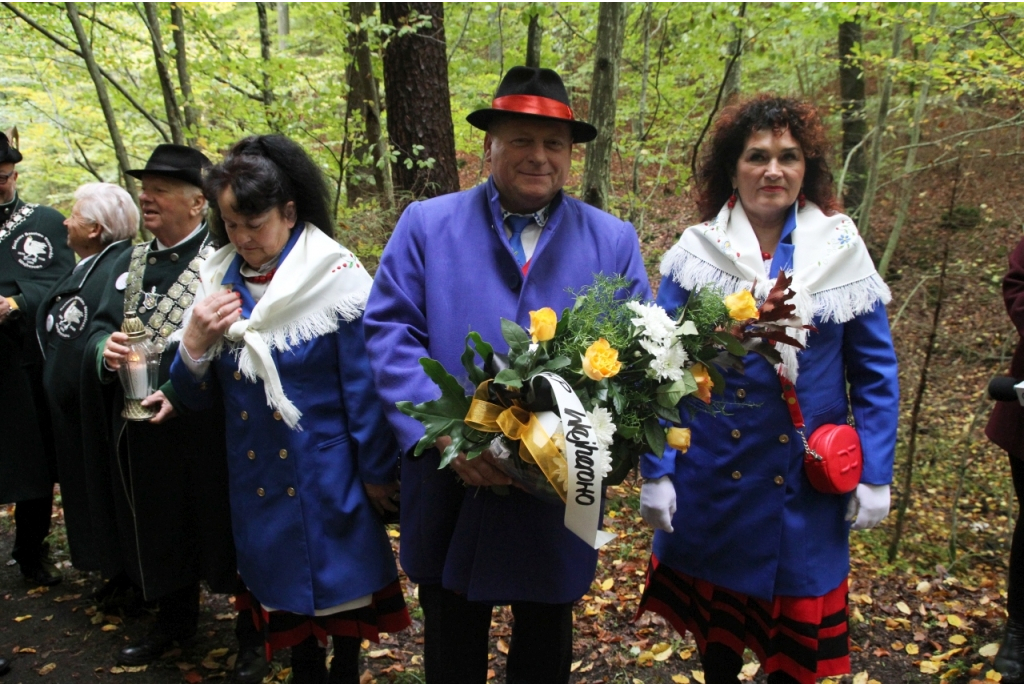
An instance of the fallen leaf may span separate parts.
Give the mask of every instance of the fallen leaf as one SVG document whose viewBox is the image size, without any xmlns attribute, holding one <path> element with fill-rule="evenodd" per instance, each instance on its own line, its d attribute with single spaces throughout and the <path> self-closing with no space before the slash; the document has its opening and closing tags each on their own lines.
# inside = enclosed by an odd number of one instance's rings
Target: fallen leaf
<svg viewBox="0 0 1024 685">
<path fill-rule="evenodd" d="M 500 637 L 497 642 L 497 649 L 501 654 L 506 655 L 509 653 L 509 648 L 506 642 Z"/>
<path fill-rule="evenodd" d="M 997 653 L 999 649 L 999 643 L 990 643 L 985 645 L 978 650 L 979 655 L 986 657 L 994 657 Z"/>
<path fill-rule="evenodd" d="M 867 685 L 869 678 L 867 671 L 861 671 L 856 674 L 853 678 L 852 683 L 855 685 Z"/>
<path fill-rule="evenodd" d="M 231 621 L 235 620 L 236 616 L 234 612 L 226 612 L 224 613 L 220 613 L 215 615 L 215 619 L 219 621 Z"/>
<path fill-rule="evenodd" d="M 890 656 L 890 652 L 882 648 L 877 648 L 871 653 L 877 658 Z"/>
<path fill-rule="evenodd" d="M 39 595 L 44 594 L 50 591 L 50 588 L 46 586 L 39 586 L 28 591 L 27 594 L 30 596 L 35 595 Z"/>
<path fill-rule="evenodd" d="M 15 646 L 14 653 L 33 654 L 37 653 L 36 649 L 28 647 L 19 648 Z"/>
<path fill-rule="evenodd" d="M 642 666 L 653 664 L 654 658 L 654 653 L 648 650 L 642 651 L 637 658 L 637 665 Z"/>
<path fill-rule="evenodd" d="M 949 637 L 949 643 L 956 645 L 961 645 L 967 642 L 967 638 L 963 635 L 959 634 L 955 634 Z"/>
<path fill-rule="evenodd" d="M 760 668 L 760 664 L 756 661 L 752 661 L 745 664 L 741 669 L 741 675 L 746 677 L 749 679 L 753 679 L 755 675 L 756 675 Z"/>
<path fill-rule="evenodd" d="M 594 662 L 591 662 L 579 669 L 579 672 L 582 673 L 588 672 L 592 670 L 594 666 Z"/>
<path fill-rule="evenodd" d="M 37 675 L 44 676 L 56 669 L 57 665 L 56 663 L 50 662 L 38 669 L 36 669 Z"/>
<path fill-rule="evenodd" d="M 202 667 L 211 670 L 219 670 L 223 668 L 223 665 L 215 659 L 208 657 L 201 662 Z"/>
<path fill-rule="evenodd" d="M 665 644 L 665 648 L 661 651 L 655 651 L 659 645 L 657 645 L 651 650 L 654 654 L 654 660 L 660 662 L 667 661 L 671 657 L 674 652 L 669 645 Z"/>
<path fill-rule="evenodd" d="M 903 601 L 896 602 L 896 607 L 899 611 L 905 615 L 910 615 L 912 612 L 909 606 Z"/>
<path fill-rule="evenodd" d="M 60 603 L 71 600 L 76 600 L 81 598 L 81 594 L 72 594 L 74 595 L 68 594 L 70 595 L 63 595 L 58 597 L 53 600 L 56 603 Z"/>
<path fill-rule="evenodd" d="M 915 643 L 910 643 L 905 646 L 905 650 L 907 654 L 912 655 L 916 655 L 920 652 L 918 645 Z"/>
<path fill-rule="evenodd" d="M 207 658 L 214 659 L 220 658 L 228 654 L 229 649 L 225 647 L 211 650 L 207 655 Z"/>
<path fill-rule="evenodd" d="M 96 612 L 90 619 L 91 624 L 96 625 L 103 623 L 105 619 L 105 616 L 103 612 Z"/>
<path fill-rule="evenodd" d="M 177 662 L 176 665 L 182 672 L 187 672 L 193 670 L 195 667 L 195 665 L 187 662 Z"/>
<path fill-rule="evenodd" d="M 608 578 L 601 583 L 601 587 L 603 591 L 611 590 L 614 585 L 614 578 Z"/>
<path fill-rule="evenodd" d="M 100 629 L 104 632 L 113 632 L 118 630 L 117 626 L 109 623 L 105 625 Z"/>
<path fill-rule="evenodd" d="M 571 666 L 570 671 L 573 672 L 577 671 L 582 664 L 582 661 L 576 661 L 571 664 Z"/>
<path fill-rule="evenodd" d="M 703 671 L 693 670 L 695 671 L 691 671 L 691 675 L 692 675 L 694 680 L 695 680 L 702 685 L 705 685 L 705 679 Z"/>
<path fill-rule="evenodd" d="M 676 674 L 671 677 L 672 682 L 682 685 L 687 685 L 691 682 L 689 678 L 684 675 Z"/>
<path fill-rule="evenodd" d="M 958 628 L 962 626 L 962 620 L 959 616 L 950 614 L 946 616 L 946 620 L 950 626 L 956 627 Z"/>
<path fill-rule="evenodd" d="M 924 674 L 937 674 L 939 670 L 939 665 L 934 662 L 928 660 L 924 660 L 920 662 L 919 667 L 920 672 Z"/>
<path fill-rule="evenodd" d="M 375 659 L 384 657 L 388 655 L 390 650 L 386 648 L 382 649 L 372 650 L 368 652 L 368 656 Z"/>
<path fill-rule="evenodd" d="M 904 649 L 905 645 L 902 641 L 893 641 L 890 646 L 892 650 L 897 651 L 901 651 Z"/>
<path fill-rule="evenodd" d="M 388 530 L 388 533 L 389 537 L 394 538 L 396 539 L 400 537 L 400 532 L 397 530 L 392 528 Z"/>
<path fill-rule="evenodd" d="M 16 622 L 20 622 L 19 623 L 32 618 L 32 617 L 31 613 L 27 615 L 19 616 L 12 619 Z"/>
<path fill-rule="evenodd" d="M 927 581 L 922 581 L 917 585 L 916 590 L 917 592 L 922 594 L 927 593 L 931 590 L 931 584 Z"/>
<path fill-rule="evenodd" d="M 686 649 L 679 652 L 679 656 L 681 660 L 687 660 L 691 658 L 692 654 L 692 650 Z"/>
<path fill-rule="evenodd" d="M 107 622 L 111 624 L 118 625 L 122 624 L 123 620 L 118 616 L 112 615 L 106 617 Z"/>
<path fill-rule="evenodd" d="M 998 683 L 1001 682 L 1002 675 L 997 671 L 993 670 L 989 670 L 985 675 L 986 681 Z"/>
<path fill-rule="evenodd" d="M 185 681 L 194 685 L 203 682 L 203 678 L 201 674 L 193 670 L 189 671 L 184 674 Z"/>
</svg>

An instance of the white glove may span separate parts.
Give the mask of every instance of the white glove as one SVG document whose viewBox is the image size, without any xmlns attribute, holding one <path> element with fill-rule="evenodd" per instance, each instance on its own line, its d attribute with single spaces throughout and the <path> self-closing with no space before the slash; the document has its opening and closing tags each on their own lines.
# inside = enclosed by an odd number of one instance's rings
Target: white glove
<svg viewBox="0 0 1024 685">
<path fill-rule="evenodd" d="M 873 528 L 887 516 L 890 508 L 890 485 L 875 485 L 860 483 L 849 503 L 846 518 L 853 521 L 851 528 L 855 530 L 861 530 Z"/>
<path fill-rule="evenodd" d="M 660 529 L 670 533 L 673 532 L 672 518 L 677 509 L 675 488 L 669 476 L 663 476 L 655 480 L 646 480 L 642 485 L 640 501 L 640 513 L 645 522 L 655 529 Z"/>
</svg>

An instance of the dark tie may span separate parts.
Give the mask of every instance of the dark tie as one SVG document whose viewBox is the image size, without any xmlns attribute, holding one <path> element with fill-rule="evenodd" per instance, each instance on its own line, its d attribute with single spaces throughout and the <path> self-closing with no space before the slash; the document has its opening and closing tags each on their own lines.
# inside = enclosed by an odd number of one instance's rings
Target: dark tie
<svg viewBox="0 0 1024 685">
<path fill-rule="evenodd" d="M 506 219 L 508 225 L 512 232 L 510 240 L 510 245 L 516 258 L 518 265 L 522 268 L 527 262 L 526 253 L 522 241 L 522 234 L 526 227 L 534 223 L 534 216 L 509 215 Z"/>
</svg>

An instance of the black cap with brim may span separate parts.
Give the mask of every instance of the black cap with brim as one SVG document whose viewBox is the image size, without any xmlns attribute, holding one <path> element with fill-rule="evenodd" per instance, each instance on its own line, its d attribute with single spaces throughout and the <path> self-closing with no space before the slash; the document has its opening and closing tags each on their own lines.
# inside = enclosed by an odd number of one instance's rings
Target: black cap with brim
<svg viewBox="0 0 1024 685">
<path fill-rule="evenodd" d="M 168 177 L 186 182 L 201 189 L 203 184 L 202 170 L 212 165 L 210 161 L 202 152 L 186 146 L 171 144 L 160 144 L 154 151 L 143 169 L 133 169 L 125 172 L 129 175 L 140 179 L 145 175 L 152 175 Z"/>
<path fill-rule="evenodd" d="M 500 84 L 490 108 L 479 109 L 465 117 L 472 126 L 485 131 L 497 117 L 513 116 L 564 122 L 570 125 L 574 143 L 591 142 L 597 135 L 597 129 L 589 123 L 575 119 L 564 84 L 556 72 L 549 69 L 516 66 L 510 69 Z"/>
<path fill-rule="evenodd" d="M 22 161 L 23 157 L 17 148 L 12 147 L 6 134 L 0 131 L 0 164 L 5 163 L 9 163 L 16 164 Z"/>
</svg>

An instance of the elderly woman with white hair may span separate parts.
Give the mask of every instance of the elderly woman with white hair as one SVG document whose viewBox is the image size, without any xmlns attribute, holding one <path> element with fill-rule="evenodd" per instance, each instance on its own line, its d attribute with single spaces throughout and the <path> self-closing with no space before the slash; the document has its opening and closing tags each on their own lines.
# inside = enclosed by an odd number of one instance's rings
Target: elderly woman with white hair
<svg viewBox="0 0 1024 685">
<path fill-rule="evenodd" d="M 92 319 L 101 298 L 111 282 L 113 268 L 119 256 L 129 249 L 138 229 L 139 212 L 130 195 L 119 186 L 108 183 L 88 183 L 77 189 L 72 213 L 65 221 L 68 245 L 78 255 L 79 261 L 49 292 L 38 312 L 37 335 L 45 357 L 43 380 L 52 415 L 58 469 L 69 548 L 73 565 L 80 570 L 101 571 L 106 578 L 116 577 L 122 571 L 113 516 L 109 462 L 92 464 L 86 462 L 85 441 L 107 440 L 105 407 L 110 406 L 109 388 L 104 388 L 97 383 L 83 383 L 83 369 L 92 370 L 96 360 L 85 353 Z"/>
</svg>

